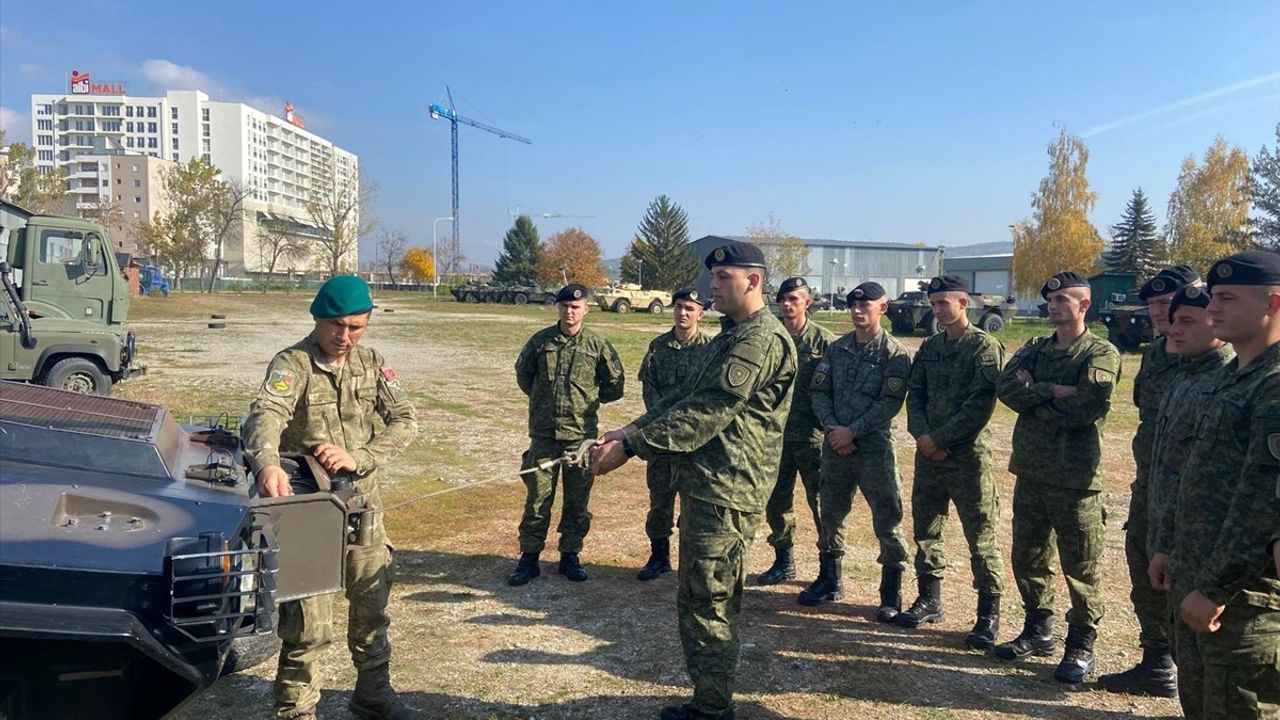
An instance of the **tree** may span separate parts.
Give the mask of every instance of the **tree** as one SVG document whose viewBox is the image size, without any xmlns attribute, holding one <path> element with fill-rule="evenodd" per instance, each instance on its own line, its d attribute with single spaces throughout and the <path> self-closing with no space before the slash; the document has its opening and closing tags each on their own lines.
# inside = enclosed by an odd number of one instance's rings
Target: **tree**
<svg viewBox="0 0 1280 720">
<path fill-rule="evenodd" d="M 750 242 L 758 246 L 764 255 L 769 277 L 776 279 L 771 283 L 776 286 L 778 282 L 787 277 L 806 274 L 812 271 L 808 264 L 808 248 L 801 239 L 784 231 L 780 221 L 770 212 L 765 222 L 746 227 L 746 234 Z"/>
<path fill-rule="evenodd" d="M 376 244 L 379 262 L 386 271 L 392 284 L 396 284 L 394 272 L 400 265 L 403 259 L 408 242 L 407 236 L 399 230 L 388 230 L 384 229 L 380 233 Z M 375 272 L 379 269 L 375 267 Z"/>
<path fill-rule="evenodd" d="M 266 277 L 263 283 L 263 293 L 267 291 L 277 265 L 282 261 L 291 266 L 306 259 L 308 252 L 308 240 L 290 232 L 283 223 L 260 223 L 258 231 L 258 246 L 261 263 L 266 266 Z"/>
<path fill-rule="evenodd" d="M 582 284 L 589 288 L 602 286 L 606 281 L 606 273 L 603 265 L 601 249 L 597 241 L 579 227 L 574 227 L 550 236 L 541 251 L 536 271 L 537 277 L 544 285 L 558 286 L 563 282 Z"/>
<path fill-rule="evenodd" d="M 207 292 L 213 292 L 221 268 L 226 242 L 236 238 L 243 225 L 244 202 L 252 193 L 252 189 L 235 180 L 223 180 L 219 169 L 201 158 L 194 158 L 184 165 L 178 165 L 168 170 L 163 179 L 163 186 L 169 208 L 168 212 L 153 219 L 152 225 L 166 234 L 167 241 L 159 244 L 173 264 L 177 278 L 187 276 L 192 269 L 198 269 L 201 278 L 208 279 Z"/>
<path fill-rule="evenodd" d="M 405 251 L 399 265 L 400 269 L 408 275 L 413 282 L 421 284 L 433 281 L 435 274 L 435 264 L 430 251 L 420 247 L 413 247 Z"/>
<path fill-rule="evenodd" d="M 1111 227 L 1112 239 L 1111 249 L 1103 258 L 1109 269 L 1136 273 L 1139 277 L 1139 282 L 1143 282 L 1154 273 L 1156 264 L 1161 254 L 1156 222 L 1144 193 L 1139 187 L 1134 192 L 1120 222 Z"/>
<path fill-rule="evenodd" d="M 1198 164 L 1193 154 L 1183 161 L 1177 184 L 1169 200 L 1165 233 L 1168 253 L 1172 262 L 1188 264 L 1204 273 L 1217 259 L 1252 246 L 1249 237 L 1249 159 L 1240 147 L 1230 147 L 1220 135 L 1206 152 L 1202 164 Z"/>
<path fill-rule="evenodd" d="M 512 227 L 505 235 L 503 242 L 503 249 L 496 262 L 493 277 L 495 283 L 526 286 L 535 284 L 537 279 L 536 269 L 542 248 L 537 229 L 529 215 L 518 215 Z"/>
<path fill-rule="evenodd" d="M 307 213 L 319 230 L 313 239 L 315 252 L 326 271 L 332 276 L 352 269 L 351 256 L 356 253 L 360 239 L 373 233 L 378 223 L 372 206 L 379 189 L 361 170 L 358 178 L 351 181 L 325 184 L 314 190 L 305 207 Z"/>
<path fill-rule="evenodd" d="M 671 291 L 694 284 L 700 275 L 699 263 L 689 242 L 687 213 L 678 205 L 674 203 L 665 195 L 660 195 L 650 203 L 624 258 L 621 267 L 622 281 L 639 283 L 645 288 Z"/>
<path fill-rule="evenodd" d="M 1254 242 L 1263 247 L 1280 251 L 1280 122 L 1276 127 L 1276 150 L 1269 152 L 1265 143 L 1253 161 L 1250 187 L 1252 204 L 1258 214 L 1250 219 Z"/>
<path fill-rule="evenodd" d="M 68 199 L 67 170 L 63 167 L 58 167 L 46 174 L 42 174 L 35 163 L 36 153 L 35 149 L 23 143 L 13 143 L 9 148 L 7 160 L 0 170 L 0 197 L 38 214 L 54 214 L 66 211 Z M 0 130 L 0 147 L 4 147 L 4 133 Z"/>
<path fill-rule="evenodd" d="M 1059 136 L 1048 145 L 1049 171 L 1032 197 L 1033 218 L 1019 222 L 1013 229 L 1014 242 L 1013 261 L 1015 291 L 1020 295 L 1036 295 L 1047 277 L 1059 272 L 1075 271 L 1085 275 L 1091 274 L 1104 244 L 1088 217 L 1097 200 L 1097 194 L 1091 190 L 1086 175 L 1089 152 L 1082 139 L 1060 128 Z"/>
</svg>

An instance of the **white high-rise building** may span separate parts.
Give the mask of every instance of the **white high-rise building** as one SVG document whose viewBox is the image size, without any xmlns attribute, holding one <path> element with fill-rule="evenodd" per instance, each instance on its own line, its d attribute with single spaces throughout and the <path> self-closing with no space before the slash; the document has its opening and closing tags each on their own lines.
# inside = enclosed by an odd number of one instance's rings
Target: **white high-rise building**
<svg viewBox="0 0 1280 720">
<path fill-rule="evenodd" d="M 181 163 L 200 157 L 220 169 L 224 180 L 237 182 L 250 189 L 242 226 L 232 233 L 223 252 L 228 275 L 262 272 L 267 268 L 257 241 L 261 230 L 274 226 L 302 236 L 325 232 L 307 210 L 308 202 L 321 195 L 358 194 L 358 157 L 304 128 L 302 121 L 287 105 L 282 116 L 271 115 L 242 103 L 214 101 L 201 91 L 168 91 L 164 97 L 129 96 L 120 85 L 92 85 L 86 74 L 72 73 L 70 93 L 33 95 L 31 117 L 37 166 L 43 173 L 65 166 L 69 177 L 69 188 L 79 211 L 91 212 L 113 184 L 109 164 L 106 176 L 81 177 L 90 157 L 100 165 L 104 154 L 145 155 Z M 325 266 L 316 259 L 294 261 L 298 270 L 318 270 Z M 343 264 L 355 271 L 357 259 L 354 246 Z"/>
</svg>

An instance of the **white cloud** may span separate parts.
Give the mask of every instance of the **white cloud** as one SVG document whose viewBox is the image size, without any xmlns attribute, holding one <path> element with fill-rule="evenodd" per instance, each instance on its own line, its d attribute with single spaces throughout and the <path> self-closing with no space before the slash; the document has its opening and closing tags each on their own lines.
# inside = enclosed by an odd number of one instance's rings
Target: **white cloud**
<svg viewBox="0 0 1280 720">
<path fill-rule="evenodd" d="M 6 134 L 6 143 L 18 142 L 31 143 L 31 122 L 28 114 L 23 112 L 0 106 L 0 130 L 4 130 Z"/>
<path fill-rule="evenodd" d="M 1120 128 L 1132 125 L 1178 110 L 1213 100 L 1261 85 L 1280 82 L 1280 73 L 1272 73 L 1252 78 L 1233 83 L 1149 110 L 1119 118 L 1090 127 L 1081 133 L 1081 137 L 1087 138 Z"/>
<path fill-rule="evenodd" d="M 142 75 L 155 91 L 162 93 L 168 90 L 199 90 L 209 95 L 211 99 L 232 102 L 241 102 L 271 115 L 282 115 L 286 99 L 278 96 L 253 93 L 230 86 L 191 66 L 181 65 L 165 59 L 147 59 L 141 66 Z M 300 107 L 298 112 L 307 119 L 309 129 L 322 128 L 331 125 L 328 117 L 309 109 Z"/>
</svg>

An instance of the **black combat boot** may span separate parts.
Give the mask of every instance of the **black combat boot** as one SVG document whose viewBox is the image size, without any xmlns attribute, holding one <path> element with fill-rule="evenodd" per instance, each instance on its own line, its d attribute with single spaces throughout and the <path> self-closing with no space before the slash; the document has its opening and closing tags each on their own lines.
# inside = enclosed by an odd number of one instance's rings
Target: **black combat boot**
<svg viewBox="0 0 1280 720">
<path fill-rule="evenodd" d="M 995 646 L 995 639 L 998 635 L 1000 624 L 1000 597 L 986 594 L 979 594 L 975 624 L 965 639 L 966 646 L 972 649 L 989 650 Z"/>
<path fill-rule="evenodd" d="M 521 554 L 520 558 L 515 569 L 508 579 L 508 584 L 512 586 L 521 586 L 528 583 L 532 579 L 540 575 L 539 557 L 539 553 L 535 552 L 526 552 Z"/>
<path fill-rule="evenodd" d="M 795 579 L 796 575 L 796 569 L 791 547 L 775 547 L 775 561 L 771 567 L 759 575 L 756 581 L 758 585 L 769 585 L 778 584 L 785 581 Z"/>
<path fill-rule="evenodd" d="M 1064 655 L 1054 672 L 1054 678 L 1061 682 L 1077 684 L 1083 682 L 1086 676 L 1093 670 L 1094 664 L 1093 644 L 1096 638 L 1096 629 L 1084 626 L 1069 625 L 1065 645 Z"/>
<path fill-rule="evenodd" d="M 901 611 L 901 578 L 902 568 L 884 566 L 882 569 L 880 586 L 879 590 L 880 602 L 876 617 L 877 621 L 883 623 L 893 623 Z"/>
<path fill-rule="evenodd" d="M 569 581 L 580 582 L 587 580 L 587 575 L 584 569 L 580 563 L 578 553 L 566 553 L 562 552 L 558 568 L 558 573 L 564 575 Z"/>
<path fill-rule="evenodd" d="M 358 717 L 368 720 L 417 720 L 421 717 L 420 713 L 402 702 L 391 685 L 388 664 L 382 664 L 375 668 L 359 669 L 356 685 L 348 706 L 349 710 Z"/>
<path fill-rule="evenodd" d="M 726 714 L 715 716 L 699 711 L 690 704 L 687 703 L 680 706 L 675 706 L 664 708 L 659 715 L 660 720 L 735 720 L 735 714 L 733 710 L 729 710 Z"/>
<path fill-rule="evenodd" d="M 1054 653 L 1057 644 L 1052 631 L 1053 626 L 1052 613 L 1048 611 L 1036 611 L 1027 615 L 1022 632 L 1012 641 L 997 645 L 994 650 L 996 657 L 1007 660 L 1022 659 L 1032 655 L 1039 656 L 1048 656 Z"/>
<path fill-rule="evenodd" d="M 1177 696 L 1177 675 L 1175 665 L 1168 648 L 1143 648 L 1143 658 L 1135 667 L 1123 672 L 1104 675 L 1098 678 L 1098 685 L 1108 692 L 1171 698 Z"/>
<path fill-rule="evenodd" d="M 670 543 L 669 538 L 651 540 L 651 554 L 647 562 L 638 573 L 637 578 L 642 581 L 652 580 L 672 570 L 670 559 Z"/>
<path fill-rule="evenodd" d="M 811 606 L 817 606 L 829 602 L 841 600 L 843 596 L 841 558 L 829 553 L 821 553 L 819 557 L 820 572 L 818 578 L 804 590 L 799 593 L 798 601 L 800 605 Z"/>
<path fill-rule="evenodd" d="M 906 611 L 898 614 L 895 623 L 902 627 L 914 629 L 925 623 L 934 623 L 941 622 L 944 618 L 941 596 L 941 578 L 927 576 L 918 577 L 918 597 Z"/>
</svg>

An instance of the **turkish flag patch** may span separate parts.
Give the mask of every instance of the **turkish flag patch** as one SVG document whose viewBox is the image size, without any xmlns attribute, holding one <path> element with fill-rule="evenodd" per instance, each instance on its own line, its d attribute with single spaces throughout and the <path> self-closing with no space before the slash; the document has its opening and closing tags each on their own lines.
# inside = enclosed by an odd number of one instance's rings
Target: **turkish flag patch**
<svg viewBox="0 0 1280 720">
<path fill-rule="evenodd" d="M 393 368 L 387 366 L 383 366 L 380 370 L 385 380 L 390 381 L 396 381 L 397 375 Z"/>
</svg>

